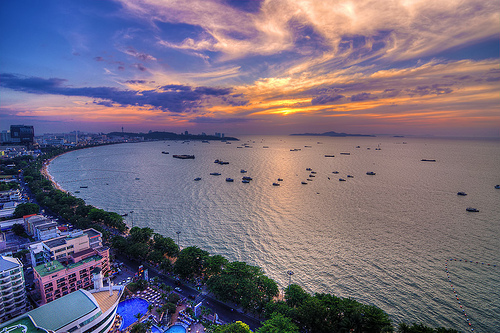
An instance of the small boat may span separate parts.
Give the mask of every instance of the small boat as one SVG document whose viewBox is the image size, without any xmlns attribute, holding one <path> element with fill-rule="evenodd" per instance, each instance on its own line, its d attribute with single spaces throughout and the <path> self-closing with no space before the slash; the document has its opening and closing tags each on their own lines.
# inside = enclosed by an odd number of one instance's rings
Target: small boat
<svg viewBox="0 0 500 333">
<path fill-rule="evenodd" d="M 309 175 L 310 178 L 314 178 L 316 176 L 312 174 Z"/>
<path fill-rule="evenodd" d="M 209 143 L 209 141 L 207 140 L 202 140 L 202 143 Z"/>
<path fill-rule="evenodd" d="M 495 189 L 500 189 L 500 185 L 495 185 Z"/>
<path fill-rule="evenodd" d="M 467 194 L 465 192 L 461 191 L 456 193 L 458 194 L 456 195 L 462 196 L 466 196 Z"/>
<path fill-rule="evenodd" d="M 312 146 L 303 146 L 307 148 L 312 148 Z"/>
<path fill-rule="evenodd" d="M 353 178 L 355 177 L 351 175 L 347 175 L 348 178 Z"/>
<path fill-rule="evenodd" d="M 469 207 L 465 209 L 467 210 L 465 211 L 472 212 L 479 212 L 479 210 L 475 208 Z"/>
<path fill-rule="evenodd" d="M 226 182 L 234 182 L 234 179 L 230 178 L 226 178 Z"/>
<path fill-rule="evenodd" d="M 305 182 L 301 182 L 301 184 L 305 184 L 304 185 L 309 183 Z"/>
<path fill-rule="evenodd" d="M 79 192 L 81 191 L 77 190 L 73 193 L 81 193 Z"/>
<path fill-rule="evenodd" d="M 88 186 L 80 186 L 80 188 L 88 188 Z"/>
<path fill-rule="evenodd" d="M 336 171 L 331 172 L 334 174 L 338 174 L 340 172 Z"/>
<path fill-rule="evenodd" d="M 336 157 L 333 155 L 324 155 L 324 157 Z"/>
<path fill-rule="evenodd" d="M 128 216 L 128 213 L 123 213 L 125 214 L 120 215 L 124 217 Z"/>
<path fill-rule="evenodd" d="M 311 174 L 316 174 L 318 172 L 312 171 L 311 170 Z"/>
<path fill-rule="evenodd" d="M 277 181 L 283 181 L 283 179 L 282 178 L 278 178 Z"/>
<path fill-rule="evenodd" d="M 201 177 L 197 177 L 193 180 L 196 181 L 200 181 L 201 179 Z"/>
<path fill-rule="evenodd" d="M 217 159 L 213 162 L 217 164 L 221 161 L 218 159 Z"/>
<path fill-rule="evenodd" d="M 242 170 L 241 168 L 240 173 L 247 173 L 247 171 L 243 169 Z"/>
<path fill-rule="evenodd" d="M 182 159 L 193 159 L 196 157 L 193 155 L 173 155 L 173 158 Z"/>
<path fill-rule="evenodd" d="M 312 171 L 312 168 L 306 168 L 306 171 Z"/>
<path fill-rule="evenodd" d="M 276 186 L 280 186 L 280 184 L 278 183 L 274 183 L 271 185 Z"/>
<path fill-rule="evenodd" d="M 169 152 L 163 151 L 162 150 L 162 154 L 169 154 Z"/>
<path fill-rule="evenodd" d="M 299 151 L 302 149 L 290 149 L 290 151 Z"/>
<path fill-rule="evenodd" d="M 360 148 L 359 144 L 357 147 L 356 145 L 356 148 Z"/>
<path fill-rule="evenodd" d="M 248 181 L 252 180 L 252 178 L 247 176 L 242 177 L 243 180 L 248 180 Z"/>
<path fill-rule="evenodd" d="M 347 181 L 345 179 L 341 178 L 339 178 L 339 181 Z"/>
<path fill-rule="evenodd" d="M 421 161 L 430 162 L 436 162 L 436 160 L 434 159 L 421 159 Z"/>
<path fill-rule="evenodd" d="M 309 179 L 305 179 L 308 181 L 312 181 L 314 180 L 307 178 Z"/>
<path fill-rule="evenodd" d="M 250 183 L 250 181 L 246 179 L 244 179 L 243 178 L 242 183 Z"/>
<path fill-rule="evenodd" d="M 344 155 L 350 155 L 350 153 L 348 152 L 342 152 L 339 154 Z"/>
<path fill-rule="evenodd" d="M 140 180 L 140 178 L 138 177 L 136 177 L 135 180 Z"/>
<path fill-rule="evenodd" d="M 222 174 L 217 172 L 213 172 L 211 173 L 210 174 L 210 175 L 219 176 Z"/>
<path fill-rule="evenodd" d="M 370 150 L 372 148 L 368 147 L 367 146 L 367 150 Z"/>
<path fill-rule="evenodd" d="M 368 172 L 365 174 L 370 175 L 376 175 L 376 173 L 374 172 Z"/>
<path fill-rule="evenodd" d="M 267 146 L 263 146 L 263 148 L 270 148 Z"/>
</svg>

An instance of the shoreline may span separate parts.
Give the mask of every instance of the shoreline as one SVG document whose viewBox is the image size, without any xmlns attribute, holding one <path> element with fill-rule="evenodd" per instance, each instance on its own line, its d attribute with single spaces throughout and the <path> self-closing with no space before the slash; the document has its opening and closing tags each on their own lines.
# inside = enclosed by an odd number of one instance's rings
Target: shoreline
<svg viewBox="0 0 500 333">
<path fill-rule="evenodd" d="M 48 170 L 48 167 L 52 161 L 56 159 L 57 157 L 62 156 L 62 155 L 68 153 L 66 152 L 64 153 L 51 158 L 43 163 L 41 170 L 41 174 L 48 180 L 49 180 L 56 189 L 61 191 L 65 193 L 68 193 L 68 191 L 63 189 L 53 178 L 50 174 Z"/>
</svg>

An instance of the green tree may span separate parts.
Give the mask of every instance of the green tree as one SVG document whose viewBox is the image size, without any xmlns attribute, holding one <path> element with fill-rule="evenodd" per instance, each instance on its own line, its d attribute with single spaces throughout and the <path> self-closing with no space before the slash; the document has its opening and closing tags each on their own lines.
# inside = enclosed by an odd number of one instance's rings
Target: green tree
<svg viewBox="0 0 500 333">
<path fill-rule="evenodd" d="M 303 288 L 296 284 L 291 284 L 290 286 L 285 289 L 285 297 L 287 304 L 291 307 L 297 307 L 299 306 L 311 296 L 303 290 Z"/>
<path fill-rule="evenodd" d="M 137 323 L 133 325 L 131 329 L 131 333 L 146 333 L 148 331 L 147 327 L 145 323 Z"/>
<path fill-rule="evenodd" d="M 180 253 L 174 265 L 174 273 L 179 275 L 182 279 L 196 277 L 201 275 L 204 270 L 206 261 L 209 257 L 209 253 L 195 246 L 184 248 Z"/>
<path fill-rule="evenodd" d="M 14 217 L 19 218 L 20 218 L 27 215 L 38 214 L 40 210 L 40 208 L 37 204 L 31 203 L 22 203 L 24 204 L 19 204 L 15 209 L 14 213 Z"/>
<path fill-rule="evenodd" d="M 269 319 L 264 322 L 262 327 L 258 329 L 257 333 L 299 333 L 298 327 L 293 323 L 291 319 L 284 316 L 278 313 L 272 314 L 270 319 Z"/>
<path fill-rule="evenodd" d="M 12 228 L 13 233 L 18 236 L 27 238 L 28 236 L 25 230 L 23 225 L 21 224 L 17 224 L 17 223 L 13 225 Z"/>
<path fill-rule="evenodd" d="M 219 326 L 215 328 L 214 333 L 250 333 L 252 332 L 247 324 L 244 323 L 240 321 L 236 321 L 235 323 L 232 323 L 224 325 Z"/>
</svg>

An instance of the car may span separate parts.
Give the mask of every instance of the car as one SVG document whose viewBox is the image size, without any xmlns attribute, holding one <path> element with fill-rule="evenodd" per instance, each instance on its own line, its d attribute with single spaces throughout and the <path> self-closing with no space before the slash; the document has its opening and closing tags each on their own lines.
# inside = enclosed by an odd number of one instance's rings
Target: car
<svg viewBox="0 0 500 333">
<path fill-rule="evenodd" d="M 180 287 L 177 287 L 173 289 L 178 292 L 182 292 L 182 289 Z"/>
</svg>

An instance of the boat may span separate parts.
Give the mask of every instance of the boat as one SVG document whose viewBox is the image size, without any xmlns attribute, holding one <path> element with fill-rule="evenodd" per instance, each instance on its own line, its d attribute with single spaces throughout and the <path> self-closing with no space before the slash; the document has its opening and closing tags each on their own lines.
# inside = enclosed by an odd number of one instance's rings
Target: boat
<svg viewBox="0 0 500 333">
<path fill-rule="evenodd" d="M 312 171 L 312 168 L 306 168 L 306 171 Z"/>
<path fill-rule="evenodd" d="M 469 207 L 465 209 L 467 210 L 465 211 L 472 212 L 479 212 L 479 210 L 475 208 Z"/>
<path fill-rule="evenodd" d="M 200 181 L 201 179 L 201 177 L 197 177 L 193 180 L 196 181 Z"/>
<path fill-rule="evenodd" d="M 339 154 L 344 155 L 350 155 L 350 152 L 342 152 Z"/>
<path fill-rule="evenodd" d="M 169 154 L 169 152 L 163 151 L 162 150 L 162 154 Z"/>
<path fill-rule="evenodd" d="M 456 195 L 462 196 L 466 196 L 467 194 L 465 192 L 461 191 L 456 193 L 458 194 Z"/>
<path fill-rule="evenodd" d="M 312 146 L 306 146 L 308 145 L 304 146 L 306 148 L 312 148 Z"/>
<path fill-rule="evenodd" d="M 334 174 L 338 174 L 340 172 L 336 171 L 331 172 Z"/>
<path fill-rule="evenodd" d="M 269 148 L 269 146 L 263 146 L 263 148 Z"/>
<path fill-rule="evenodd" d="M 252 180 L 252 178 L 247 176 L 242 177 L 243 180 L 248 180 L 248 181 Z"/>
<path fill-rule="evenodd" d="M 247 173 L 247 171 L 243 169 L 242 170 L 241 168 L 240 173 Z"/>
<path fill-rule="evenodd" d="M 339 181 L 347 181 L 345 179 L 341 178 L 339 178 Z"/>
<path fill-rule="evenodd" d="M 495 189 L 500 189 L 500 185 L 495 185 Z"/>
<path fill-rule="evenodd" d="M 283 179 L 282 178 L 278 178 L 277 181 L 283 181 Z"/>
<path fill-rule="evenodd" d="M 336 157 L 333 155 L 324 155 L 324 157 Z"/>
<path fill-rule="evenodd" d="M 242 183 L 250 183 L 250 181 L 246 179 L 244 179 L 243 178 Z"/>
<path fill-rule="evenodd" d="M 124 217 L 128 216 L 128 213 L 125 213 L 121 215 Z"/>
<path fill-rule="evenodd" d="M 436 160 L 434 159 L 421 159 L 421 161 L 432 162 L 436 162 Z"/>
<path fill-rule="evenodd" d="M 213 172 L 211 173 L 210 174 L 210 175 L 219 176 L 222 174 L 217 172 Z"/>
<path fill-rule="evenodd" d="M 80 188 L 88 188 L 88 186 L 80 186 Z"/>
<path fill-rule="evenodd" d="M 314 180 L 307 178 L 309 179 L 305 179 L 308 181 L 312 181 Z"/>
<path fill-rule="evenodd" d="M 353 178 L 355 177 L 351 175 L 347 175 L 348 178 Z"/>
<path fill-rule="evenodd" d="M 365 174 L 370 175 L 376 175 L 376 173 L 374 172 L 368 172 Z"/>
<path fill-rule="evenodd" d="M 309 175 L 310 178 L 314 178 L 316 176 L 312 174 Z"/>
<path fill-rule="evenodd" d="M 226 182 L 234 182 L 234 179 L 230 178 L 226 178 Z"/>
<path fill-rule="evenodd" d="M 356 146 L 356 148 L 360 148 L 360 146 Z"/>
<path fill-rule="evenodd" d="M 173 155 L 173 158 L 182 159 L 193 159 L 196 157 L 193 155 Z"/>
<path fill-rule="evenodd" d="M 311 174 L 316 174 L 318 172 L 312 171 L 311 170 Z"/>
<path fill-rule="evenodd" d="M 302 149 L 298 149 L 297 148 L 293 149 L 290 149 L 290 151 L 299 151 Z"/>
<path fill-rule="evenodd" d="M 202 140 L 202 143 L 209 143 L 209 141 L 207 140 Z"/>
<path fill-rule="evenodd" d="M 136 177 L 135 180 L 140 180 L 140 178 L 138 177 Z"/>
<path fill-rule="evenodd" d="M 301 184 L 309 184 L 306 182 L 301 182 Z"/>
<path fill-rule="evenodd" d="M 217 164 L 221 161 L 218 159 L 217 159 L 213 162 Z"/>
<path fill-rule="evenodd" d="M 73 193 L 81 193 L 79 192 L 81 191 L 77 190 Z"/>
<path fill-rule="evenodd" d="M 271 185 L 276 186 L 280 186 L 280 184 L 278 183 L 274 183 Z"/>
</svg>

